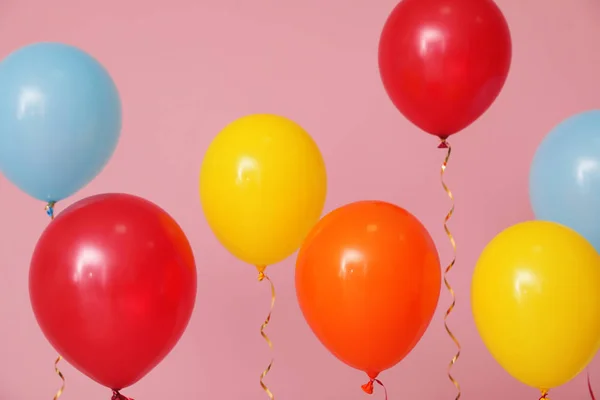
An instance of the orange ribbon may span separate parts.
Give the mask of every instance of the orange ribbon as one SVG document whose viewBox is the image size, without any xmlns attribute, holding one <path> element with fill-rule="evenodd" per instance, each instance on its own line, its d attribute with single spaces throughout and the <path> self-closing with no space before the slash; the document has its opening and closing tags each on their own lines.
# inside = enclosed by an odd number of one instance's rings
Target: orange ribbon
<svg viewBox="0 0 600 400">
<path fill-rule="evenodd" d="M 271 320 L 271 316 L 274 308 L 276 296 L 275 291 L 274 285 L 270 278 L 265 273 L 266 266 L 257 266 L 258 274 L 258 281 L 260 282 L 266 280 L 269 282 L 271 291 L 271 301 L 270 310 L 265 320 L 261 326 L 260 331 L 261 335 L 267 343 L 271 351 L 273 351 L 273 345 L 270 339 L 265 332 L 265 330 Z M 274 400 L 274 396 L 270 390 L 263 381 L 264 379 L 270 371 L 272 367 L 274 359 L 272 358 L 269 364 L 265 370 L 261 373 L 260 380 L 260 385 L 266 393 L 270 399 L 270 400 Z"/>
<path fill-rule="evenodd" d="M 460 356 L 461 352 L 461 346 L 458 340 L 450 329 L 447 323 L 448 316 L 449 316 L 455 307 L 456 301 L 455 293 L 448 280 L 447 276 L 453 267 L 456 261 L 456 245 L 455 240 L 448 227 L 448 223 L 454 212 L 454 198 L 450 190 L 444 180 L 445 171 L 447 167 L 451 154 L 452 149 L 449 143 L 443 138 L 438 148 L 447 149 L 447 153 L 441 167 L 440 177 L 442 186 L 451 201 L 451 208 L 447 214 L 444 221 L 444 229 L 453 249 L 453 256 L 451 261 L 444 271 L 443 281 L 452 298 L 451 304 L 447 310 L 444 317 L 444 326 L 448 334 L 457 347 L 457 351 L 451 360 L 448 366 L 447 373 L 450 380 L 453 383 L 457 390 L 456 400 L 460 399 L 461 395 L 461 390 L 458 381 L 452 376 L 451 372 L 452 368 Z"/>
</svg>

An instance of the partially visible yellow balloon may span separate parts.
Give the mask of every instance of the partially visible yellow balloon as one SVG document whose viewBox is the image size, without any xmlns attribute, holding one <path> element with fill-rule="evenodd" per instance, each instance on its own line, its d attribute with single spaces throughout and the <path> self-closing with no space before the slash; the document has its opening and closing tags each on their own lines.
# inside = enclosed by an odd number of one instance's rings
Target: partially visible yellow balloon
<svg viewBox="0 0 600 400">
<path fill-rule="evenodd" d="M 600 344 L 600 257 L 592 245 L 576 232 L 557 223 L 542 221 L 533 221 L 518 224 L 506 229 L 494 238 L 483 251 L 475 268 L 471 291 L 472 309 L 478 330 L 488 349 L 501 366 L 515 378 L 528 385 L 543 390 L 548 390 L 568 382 L 584 369 L 594 356 Z"/>
<path fill-rule="evenodd" d="M 200 172 L 200 196 L 204 212 L 212 230 L 221 243 L 234 255 L 245 262 L 261 267 L 276 263 L 286 258 L 298 249 L 305 237 L 320 217 L 324 206 L 327 182 L 325 164 L 317 145 L 306 131 L 296 123 L 281 116 L 266 114 L 257 114 L 238 119 L 223 129 L 211 143 L 205 155 Z"/>
</svg>

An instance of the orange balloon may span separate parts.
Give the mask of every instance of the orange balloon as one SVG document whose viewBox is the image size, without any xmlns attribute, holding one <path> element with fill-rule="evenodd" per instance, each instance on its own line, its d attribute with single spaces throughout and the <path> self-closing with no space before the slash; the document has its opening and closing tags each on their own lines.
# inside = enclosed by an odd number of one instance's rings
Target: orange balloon
<svg viewBox="0 0 600 400">
<path fill-rule="evenodd" d="M 306 239 L 299 253 L 296 265 L 296 288 L 298 300 L 305 319 L 317 337 L 330 352 L 345 363 L 368 374 L 374 380 L 379 373 L 396 365 L 412 350 L 427 329 L 436 308 L 441 288 L 441 269 L 437 250 L 431 237 L 420 221 L 407 211 L 395 205 L 379 201 L 363 201 L 349 204 L 335 210 L 319 221 Z"/>
</svg>

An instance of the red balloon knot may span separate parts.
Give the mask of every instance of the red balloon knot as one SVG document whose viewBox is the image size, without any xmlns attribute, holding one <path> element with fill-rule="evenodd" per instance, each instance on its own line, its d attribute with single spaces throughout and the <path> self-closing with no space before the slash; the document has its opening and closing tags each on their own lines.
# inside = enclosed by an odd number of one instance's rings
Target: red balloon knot
<svg viewBox="0 0 600 400">
<path fill-rule="evenodd" d="M 115 390 L 113 390 L 113 394 L 111 400 L 135 400 L 131 398 L 129 398 L 119 393 L 119 391 Z"/>
<path fill-rule="evenodd" d="M 448 147 L 448 143 L 447 145 L 446 139 L 442 139 L 439 145 L 438 146 L 439 149 L 447 149 Z"/>
</svg>

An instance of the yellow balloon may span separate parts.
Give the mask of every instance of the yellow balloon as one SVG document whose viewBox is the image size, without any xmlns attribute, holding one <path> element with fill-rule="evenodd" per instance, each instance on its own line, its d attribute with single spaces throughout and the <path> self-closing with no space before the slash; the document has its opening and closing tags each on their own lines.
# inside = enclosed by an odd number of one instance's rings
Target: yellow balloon
<svg viewBox="0 0 600 400">
<path fill-rule="evenodd" d="M 205 155 L 200 172 L 200 196 L 203 209 L 211 229 L 219 240 L 233 255 L 246 262 L 259 267 L 270 265 L 285 259 L 298 249 L 307 234 L 320 217 L 325 203 L 327 181 L 324 160 L 316 144 L 307 132 L 295 122 L 281 116 L 266 114 L 256 114 L 238 119 L 223 129 L 211 143 Z"/>
<path fill-rule="evenodd" d="M 580 235 L 571 229 L 556 223 L 544 221 L 532 221 L 515 225 L 503 231 L 488 244 L 481 255 L 475 268 L 471 290 L 472 310 L 479 333 L 490 352 L 500 365 L 515 378 L 528 385 L 544 391 L 566 383 L 584 369 L 594 356 L 600 344 L 600 258 L 593 246 Z"/>
</svg>

